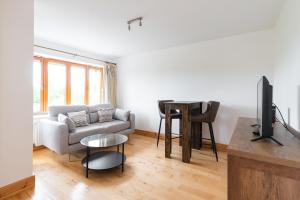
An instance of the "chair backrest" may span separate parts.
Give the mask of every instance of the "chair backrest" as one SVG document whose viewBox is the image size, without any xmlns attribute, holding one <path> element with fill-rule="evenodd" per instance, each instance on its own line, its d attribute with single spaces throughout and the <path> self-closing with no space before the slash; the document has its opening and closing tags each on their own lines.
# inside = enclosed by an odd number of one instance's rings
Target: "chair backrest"
<svg viewBox="0 0 300 200">
<path fill-rule="evenodd" d="M 210 122 L 214 122 L 220 105 L 220 102 L 213 101 L 209 101 L 207 104 L 208 107 L 207 108 L 208 119 L 206 119 Z"/>
<path fill-rule="evenodd" d="M 165 113 L 165 103 L 168 102 L 174 102 L 174 100 L 158 100 L 159 115 L 162 117 L 164 117 Z"/>
</svg>

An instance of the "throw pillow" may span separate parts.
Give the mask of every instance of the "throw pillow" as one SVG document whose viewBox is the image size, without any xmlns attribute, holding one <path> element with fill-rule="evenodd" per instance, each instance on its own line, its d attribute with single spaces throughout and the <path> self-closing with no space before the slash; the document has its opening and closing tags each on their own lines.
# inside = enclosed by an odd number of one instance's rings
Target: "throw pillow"
<svg viewBox="0 0 300 200">
<path fill-rule="evenodd" d="M 114 108 L 102 108 L 104 109 L 99 109 L 98 114 L 99 118 L 99 122 L 108 122 L 113 120 L 113 115 L 115 111 Z"/>
<path fill-rule="evenodd" d="M 75 123 L 76 127 L 86 126 L 88 125 L 87 114 L 86 116 L 86 111 L 80 111 L 78 112 L 72 112 L 68 113 L 69 118 Z"/>
<path fill-rule="evenodd" d="M 63 114 L 59 114 L 58 117 L 58 122 L 65 123 L 68 127 L 69 132 L 71 132 L 75 131 L 76 127 L 75 123 L 68 117 L 67 116 Z"/>
<path fill-rule="evenodd" d="M 95 123 L 99 121 L 99 119 L 98 112 L 94 112 L 90 113 L 90 121 L 91 123 Z"/>
<path fill-rule="evenodd" d="M 115 119 L 123 121 L 128 121 L 129 115 L 130 115 L 130 111 L 128 110 L 116 109 L 114 116 L 114 120 Z"/>
</svg>

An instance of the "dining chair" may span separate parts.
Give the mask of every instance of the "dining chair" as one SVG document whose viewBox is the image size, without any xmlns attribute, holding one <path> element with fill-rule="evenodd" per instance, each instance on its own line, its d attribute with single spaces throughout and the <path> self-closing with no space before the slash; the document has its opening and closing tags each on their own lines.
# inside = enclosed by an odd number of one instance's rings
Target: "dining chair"
<svg viewBox="0 0 300 200">
<path fill-rule="evenodd" d="M 174 100 L 158 100 L 158 107 L 160 119 L 159 128 L 157 136 L 157 147 L 158 147 L 160 136 L 162 120 L 166 118 L 165 113 L 165 103 L 170 102 L 174 102 Z M 171 110 L 171 124 L 170 122 L 171 130 L 171 134 L 172 132 L 172 120 L 175 119 L 180 119 L 182 115 L 181 113 L 175 110 Z M 180 137 L 180 133 L 179 132 L 179 136 L 171 138 L 174 139 Z"/>
<path fill-rule="evenodd" d="M 196 123 L 207 123 L 209 127 L 210 137 L 210 139 L 206 138 L 201 138 L 203 137 L 201 136 L 200 140 L 201 143 L 203 139 L 211 140 L 212 149 L 215 154 L 216 160 L 218 163 L 218 157 L 216 145 L 214 136 L 213 125 L 212 125 L 215 120 L 220 104 L 220 102 L 213 101 L 209 101 L 207 104 L 207 108 L 205 112 L 202 114 L 195 114 L 191 116 L 190 121 L 192 125 Z"/>
</svg>

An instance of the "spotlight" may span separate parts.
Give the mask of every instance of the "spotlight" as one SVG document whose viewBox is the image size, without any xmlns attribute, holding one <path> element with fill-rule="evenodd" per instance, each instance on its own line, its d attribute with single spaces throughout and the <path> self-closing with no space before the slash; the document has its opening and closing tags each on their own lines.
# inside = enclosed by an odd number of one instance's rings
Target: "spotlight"
<svg viewBox="0 0 300 200">
<path fill-rule="evenodd" d="M 138 21 L 139 22 L 139 26 L 142 26 L 142 23 L 143 17 L 139 17 L 137 18 L 132 19 L 128 21 L 127 20 L 128 27 L 128 31 L 132 30 L 131 29 L 131 24 Z"/>
</svg>

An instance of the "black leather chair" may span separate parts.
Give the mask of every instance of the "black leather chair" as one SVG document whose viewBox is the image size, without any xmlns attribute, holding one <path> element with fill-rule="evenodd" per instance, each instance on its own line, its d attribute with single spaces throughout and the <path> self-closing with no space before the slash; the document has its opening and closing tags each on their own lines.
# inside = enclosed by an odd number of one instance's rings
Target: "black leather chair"
<svg viewBox="0 0 300 200">
<path fill-rule="evenodd" d="M 158 100 L 158 105 L 160 120 L 159 128 L 157 136 L 157 145 L 158 147 L 160 137 L 161 127 L 162 120 L 165 119 L 165 103 L 168 102 L 172 102 L 175 100 Z M 180 113 L 175 110 L 171 110 L 171 119 L 176 119 L 180 119 L 182 115 L 180 114 L 182 113 Z M 172 128 L 172 120 L 171 121 L 171 130 Z M 177 138 L 179 137 L 174 137 L 171 139 Z"/>
<path fill-rule="evenodd" d="M 207 140 L 211 140 L 212 148 L 212 149 L 215 154 L 217 162 L 218 162 L 218 157 L 216 145 L 215 141 L 213 128 L 212 124 L 215 120 L 220 104 L 220 102 L 210 101 L 207 104 L 207 108 L 205 112 L 202 114 L 195 114 L 191 116 L 191 119 L 192 127 L 194 123 L 207 123 L 209 127 L 210 135 L 210 139 Z M 206 138 L 202 138 L 202 136 L 201 135 L 201 140 L 203 139 L 208 139 Z M 201 142 L 203 141 L 199 141 Z"/>
</svg>

